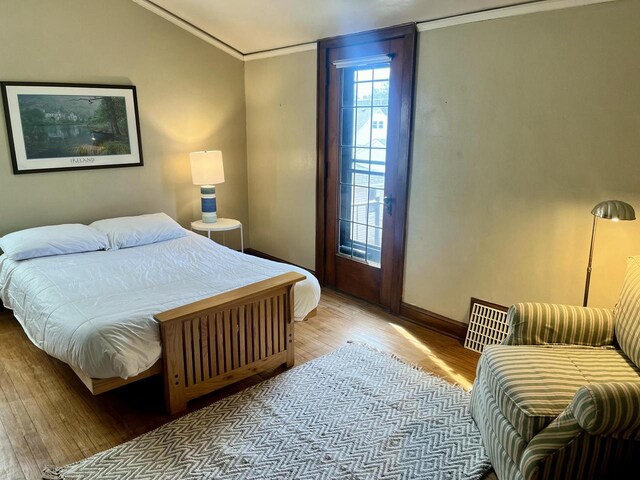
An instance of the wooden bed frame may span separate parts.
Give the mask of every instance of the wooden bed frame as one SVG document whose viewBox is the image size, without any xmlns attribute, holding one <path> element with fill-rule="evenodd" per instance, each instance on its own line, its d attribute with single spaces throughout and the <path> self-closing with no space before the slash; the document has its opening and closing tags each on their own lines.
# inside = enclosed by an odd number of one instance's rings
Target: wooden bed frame
<svg viewBox="0 0 640 480">
<path fill-rule="evenodd" d="M 91 392 L 96 395 L 154 375 L 163 374 L 166 410 L 171 414 L 185 410 L 188 401 L 258 373 L 283 365 L 290 367 L 294 365 L 294 331 L 293 326 L 294 284 L 305 279 L 304 275 L 294 272 L 290 272 L 155 315 L 160 326 L 162 347 L 162 358 L 147 370 L 134 377 L 125 380 L 120 378 L 95 379 L 72 367 L 76 373 Z M 313 310 L 306 318 L 314 317 L 317 310 Z"/>
</svg>

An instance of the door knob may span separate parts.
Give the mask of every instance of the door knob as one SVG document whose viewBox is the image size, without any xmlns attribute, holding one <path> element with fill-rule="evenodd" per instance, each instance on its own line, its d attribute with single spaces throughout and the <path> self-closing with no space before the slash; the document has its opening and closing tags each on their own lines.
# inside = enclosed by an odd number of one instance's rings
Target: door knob
<svg viewBox="0 0 640 480">
<path fill-rule="evenodd" d="M 393 196 L 389 195 L 385 195 L 383 199 L 384 205 L 387 212 L 387 214 L 391 215 L 392 213 L 393 204 L 395 203 L 395 199 Z"/>
</svg>

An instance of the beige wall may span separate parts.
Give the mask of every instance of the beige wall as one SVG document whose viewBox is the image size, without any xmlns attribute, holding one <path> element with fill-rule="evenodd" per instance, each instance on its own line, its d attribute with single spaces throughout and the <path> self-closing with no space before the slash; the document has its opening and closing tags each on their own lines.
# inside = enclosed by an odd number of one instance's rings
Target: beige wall
<svg viewBox="0 0 640 480">
<path fill-rule="evenodd" d="M 246 133 L 243 77 L 245 68 L 242 63 L 129 0 L 60 0 L 53 2 L 42 0 L 0 0 L 0 80 L 124 84 L 134 84 L 137 88 L 144 159 L 144 167 L 13 175 L 4 123 L 0 128 L 0 235 L 15 229 L 51 223 L 89 221 L 103 217 L 151 212 L 163 210 L 186 226 L 199 215 L 198 189 L 191 184 L 188 154 L 192 150 L 219 149 L 223 150 L 226 180 L 218 189 L 220 214 L 248 221 L 246 174 Z"/>
<path fill-rule="evenodd" d="M 451 27 L 420 33 L 412 177 L 410 196 L 404 301 L 465 322 L 471 295 L 505 304 L 528 300 L 577 304 L 581 303 L 591 223 L 590 209 L 602 199 L 617 198 L 628 201 L 640 210 L 640 71 L 640 1 L 623 1 Z M 274 255 L 309 266 L 314 254 L 315 173 L 311 159 L 305 169 L 299 166 L 302 151 L 310 160 L 315 147 L 315 93 L 301 85 L 315 80 L 315 53 L 296 54 L 246 63 L 250 193 L 252 246 Z M 592 305 L 613 306 L 620 288 L 626 255 L 640 254 L 640 221 L 628 223 L 600 222 L 592 285 Z M 264 152 L 275 138 L 277 155 Z M 300 226 L 295 230 L 281 227 L 292 219 Z M 284 207 L 292 206 L 295 213 L 286 215 Z M 254 226 L 262 217 L 265 221 L 259 230 Z M 264 193 L 253 194 L 258 183 Z M 279 197 L 273 202 L 268 199 L 271 192 Z"/>
<path fill-rule="evenodd" d="M 294 54 L 247 62 L 245 68 L 245 80 L 247 115 L 247 143 L 250 226 L 251 247 L 313 270 L 315 263 L 315 180 L 316 158 L 316 53 L 311 51 Z"/>
<path fill-rule="evenodd" d="M 599 201 L 612 198 L 625 199 L 640 210 L 640 49 L 640 1 L 624 1 L 478 23 L 431 31 L 420 35 L 412 178 L 411 182 L 404 300 L 458 320 L 466 319 L 469 297 L 476 296 L 507 305 L 517 301 L 539 301 L 581 304 L 592 217 L 589 210 Z M 594 265 L 591 305 L 613 306 L 620 288 L 626 255 L 640 254 L 640 222 L 624 223 L 601 222 Z"/>
</svg>

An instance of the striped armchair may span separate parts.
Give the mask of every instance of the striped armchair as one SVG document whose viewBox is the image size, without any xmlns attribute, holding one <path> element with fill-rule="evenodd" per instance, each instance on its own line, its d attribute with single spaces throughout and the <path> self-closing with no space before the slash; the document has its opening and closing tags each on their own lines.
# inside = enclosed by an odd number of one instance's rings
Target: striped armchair
<svg viewBox="0 0 640 480">
<path fill-rule="evenodd" d="M 621 295 L 616 310 L 577 307 L 543 304 L 515 304 L 509 310 L 510 333 L 502 345 L 487 346 L 479 362 L 471 400 L 471 413 L 481 432 L 497 476 L 501 479 L 550 479 L 637 478 L 640 453 L 640 257 L 631 257 L 629 261 Z"/>
</svg>

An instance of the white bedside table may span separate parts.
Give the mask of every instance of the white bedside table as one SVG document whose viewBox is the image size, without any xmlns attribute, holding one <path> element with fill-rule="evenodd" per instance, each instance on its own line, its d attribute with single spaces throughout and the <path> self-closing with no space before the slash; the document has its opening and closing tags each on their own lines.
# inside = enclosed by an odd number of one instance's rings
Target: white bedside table
<svg viewBox="0 0 640 480">
<path fill-rule="evenodd" d="M 224 218 L 218 218 L 216 223 L 205 223 L 199 220 L 190 223 L 192 230 L 206 232 L 209 239 L 211 239 L 211 232 L 222 232 L 223 236 L 223 244 L 225 244 L 225 232 L 232 230 L 239 229 L 240 231 L 241 247 L 241 251 L 244 252 L 243 237 L 243 229 L 242 224 L 239 220 Z"/>
</svg>

